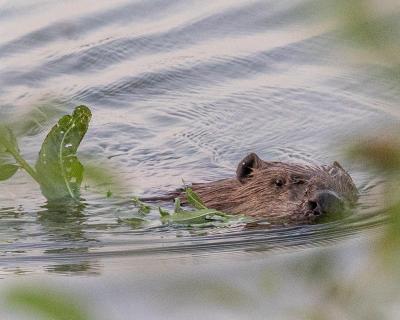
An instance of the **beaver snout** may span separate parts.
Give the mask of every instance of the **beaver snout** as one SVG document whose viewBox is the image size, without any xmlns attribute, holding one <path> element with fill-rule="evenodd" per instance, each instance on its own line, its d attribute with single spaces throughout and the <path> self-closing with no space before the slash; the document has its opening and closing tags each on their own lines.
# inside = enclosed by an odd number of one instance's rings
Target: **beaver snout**
<svg viewBox="0 0 400 320">
<path fill-rule="evenodd" d="M 344 208 L 344 202 L 335 192 L 327 190 L 323 190 L 325 191 L 320 191 L 315 194 L 313 198 L 308 201 L 308 208 L 312 211 L 314 215 L 318 216 L 324 214 L 331 213 L 329 214 L 335 213 L 339 213 L 343 212 Z"/>
</svg>

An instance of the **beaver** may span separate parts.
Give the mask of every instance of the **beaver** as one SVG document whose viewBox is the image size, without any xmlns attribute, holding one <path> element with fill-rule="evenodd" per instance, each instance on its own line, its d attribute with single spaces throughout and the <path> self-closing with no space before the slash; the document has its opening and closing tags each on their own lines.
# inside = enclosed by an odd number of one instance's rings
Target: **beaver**
<svg viewBox="0 0 400 320">
<path fill-rule="evenodd" d="M 200 198 L 206 207 L 232 214 L 242 214 L 256 218 L 265 219 L 270 222 L 313 223 L 328 215 L 336 215 L 344 212 L 355 205 L 358 199 L 358 191 L 352 179 L 336 160 L 332 165 L 311 165 L 261 160 L 257 154 L 251 153 L 238 163 L 235 177 L 207 183 L 192 183 L 191 188 Z M 148 198 L 143 200 L 166 200 L 178 197 L 185 203 L 184 189 L 180 189 L 167 195 L 166 197 Z"/>
</svg>

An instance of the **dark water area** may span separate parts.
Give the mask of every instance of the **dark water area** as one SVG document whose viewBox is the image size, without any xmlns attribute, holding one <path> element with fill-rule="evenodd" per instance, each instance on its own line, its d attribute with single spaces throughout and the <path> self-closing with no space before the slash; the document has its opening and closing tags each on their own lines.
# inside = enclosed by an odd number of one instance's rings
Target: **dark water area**
<svg viewBox="0 0 400 320">
<path fill-rule="evenodd" d="M 117 260 L 119 274 L 130 274 L 136 263 L 138 270 L 149 264 L 156 273 L 159 261 L 169 260 L 169 265 L 211 263 L 216 255 L 223 255 L 225 261 L 233 262 L 237 259 L 250 261 L 273 256 L 275 252 L 298 252 L 309 247 L 322 248 L 345 239 L 357 239 L 369 232 L 377 232 L 386 220 L 379 203 L 382 179 L 364 171 L 344 157 L 344 149 L 368 128 L 369 133 L 387 124 L 396 125 L 398 118 L 395 84 L 376 75 L 385 70 L 367 63 L 352 64 L 342 47 L 334 23 L 307 15 L 308 1 L 210 1 L 163 1 L 0 1 L 0 116 L 4 119 L 22 117 L 33 108 L 52 101 L 69 114 L 77 104 L 87 104 L 93 112 L 92 124 L 80 148 L 81 162 L 90 161 L 107 166 L 123 180 L 125 187 L 110 198 L 105 197 L 107 186 L 101 186 L 99 194 L 90 188 L 83 190 L 84 205 L 76 209 L 49 208 L 38 187 L 23 172 L 0 184 L 0 279 L 22 274 L 35 276 L 43 273 L 87 277 L 109 274 Z M 249 152 L 257 152 L 262 159 L 320 164 L 328 164 L 338 160 L 352 175 L 360 192 L 360 207 L 349 217 L 340 221 L 308 226 L 275 227 L 253 230 L 240 225 L 230 227 L 201 229 L 163 225 L 157 212 L 150 212 L 151 224 L 138 229 L 118 223 L 118 218 L 134 217 L 138 210 L 125 201 L 134 195 L 158 195 L 181 186 L 183 182 L 209 181 L 233 176 L 238 162 Z M 49 123 L 19 141 L 23 154 L 33 164 L 42 141 L 53 122 Z"/>
</svg>

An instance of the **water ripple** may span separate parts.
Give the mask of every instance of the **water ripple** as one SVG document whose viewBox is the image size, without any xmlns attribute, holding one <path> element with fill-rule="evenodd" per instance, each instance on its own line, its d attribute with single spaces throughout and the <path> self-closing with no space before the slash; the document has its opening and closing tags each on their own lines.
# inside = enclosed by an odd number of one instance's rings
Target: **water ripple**
<svg viewBox="0 0 400 320">
<path fill-rule="evenodd" d="M 49 271 L 54 272 L 99 273 L 102 258 L 146 255 L 157 259 L 161 256 L 208 255 L 219 252 L 251 254 L 326 245 L 347 238 L 355 238 L 369 230 L 379 231 L 387 219 L 380 202 L 384 181 L 345 162 L 360 191 L 360 208 L 348 218 L 339 222 L 308 226 L 251 229 L 242 227 L 199 229 L 162 225 L 157 214 L 150 213 L 150 226 L 137 229 L 118 223 L 118 219 L 136 215 L 135 207 L 125 201 L 135 194 L 161 194 L 182 185 L 182 179 L 188 182 L 208 181 L 234 176 L 237 164 L 248 152 L 256 152 L 264 159 L 311 163 L 330 163 L 335 160 L 343 161 L 343 145 L 350 143 L 367 123 L 370 129 L 396 119 L 397 90 L 392 79 L 375 76 L 386 71 L 378 66 L 365 65 L 353 67 L 341 61 L 336 42 L 336 30 L 328 22 L 310 18 L 306 1 L 235 1 L 217 0 L 205 6 L 203 1 L 97 1 L 94 7 L 92 1 L 54 3 L 50 1 L 10 3 L 0 11 L 0 28 L 2 37 L 0 41 L 0 106 L 2 115 L 9 117 L 49 95 L 55 96 L 70 110 L 77 104 L 89 104 L 93 112 L 93 122 L 80 150 L 83 159 L 102 163 L 119 174 L 127 187 L 114 197 L 106 199 L 107 186 L 100 186 L 100 196 L 89 188 L 83 191 L 84 208 L 80 210 L 54 210 L 48 207 L 37 186 L 20 172 L 8 182 L 0 184 L 0 254 L 2 261 L 0 273 Z M 20 147 L 33 164 L 46 130 L 41 130 L 38 134 L 20 139 Z"/>
</svg>

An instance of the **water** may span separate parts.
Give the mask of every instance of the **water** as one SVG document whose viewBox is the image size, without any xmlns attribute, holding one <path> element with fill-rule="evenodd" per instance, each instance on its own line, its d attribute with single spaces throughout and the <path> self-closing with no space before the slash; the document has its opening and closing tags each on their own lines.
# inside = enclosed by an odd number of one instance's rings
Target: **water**
<svg viewBox="0 0 400 320">
<path fill-rule="evenodd" d="M 76 105 L 85 104 L 91 107 L 93 118 L 90 129 L 80 148 L 80 157 L 106 166 L 123 179 L 125 187 L 113 197 L 106 198 L 107 186 L 100 186 L 101 193 L 94 193 L 91 188 L 83 192 L 84 206 L 71 210 L 49 208 L 36 185 L 23 173 L 19 173 L 11 180 L 0 184 L 0 277 L 6 278 L 23 273 L 33 276 L 45 273 L 105 277 L 118 265 L 118 273 L 127 275 L 133 270 L 141 270 L 148 264 L 155 273 L 163 271 L 158 261 L 167 261 L 171 268 L 184 262 L 189 265 L 208 264 L 221 254 L 228 263 L 241 259 L 255 260 L 269 257 L 276 252 L 291 252 L 310 247 L 322 247 L 346 239 L 357 239 L 370 230 L 378 231 L 385 220 L 385 214 L 379 211 L 380 178 L 360 170 L 356 164 L 344 160 L 343 146 L 354 141 L 367 125 L 370 131 L 397 120 L 395 84 L 376 75 L 383 71 L 367 63 L 352 64 L 344 57 L 334 24 L 307 16 L 307 1 L 210 1 L 168 1 L 0 1 L 0 112 L 5 117 L 22 116 L 33 107 L 55 100 L 68 114 Z M 361 193 L 360 208 L 345 220 L 319 225 L 248 230 L 240 226 L 197 230 L 162 225 L 156 213 L 149 214 L 153 224 L 137 230 L 117 222 L 119 218 L 134 216 L 135 208 L 123 201 L 134 195 L 155 195 L 182 186 L 182 180 L 189 182 L 209 181 L 233 176 L 237 164 L 248 152 L 256 152 L 264 159 L 310 163 L 331 163 L 337 159 L 351 173 Z M 33 163 L 51 122 L 46 126 L 20 140 L 20 146 L 27 159 Z"/>
</svg>

